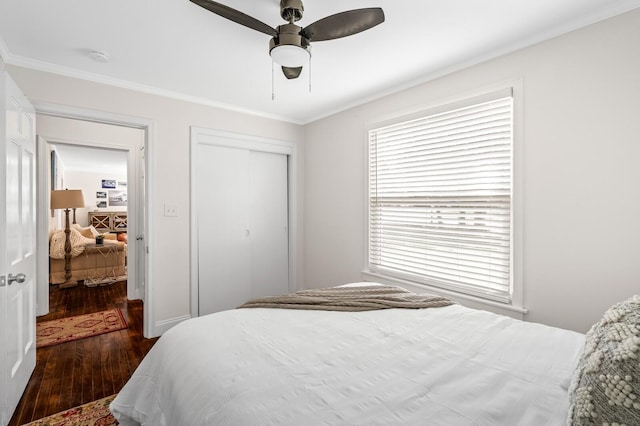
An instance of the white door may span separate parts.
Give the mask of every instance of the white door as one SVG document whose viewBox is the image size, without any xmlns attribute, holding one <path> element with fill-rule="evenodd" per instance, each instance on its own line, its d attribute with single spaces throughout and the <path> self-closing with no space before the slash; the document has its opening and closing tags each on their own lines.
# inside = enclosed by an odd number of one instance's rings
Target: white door
<svg viewBox="0 0 640 426">
<path fill-rule="evenodd" d="M 251 298 L 288 293 L 288 194 L 287 187 L 288 175 L 286 155 L 271 153 L 251 151 L 250 156 L 250 207 L 250 233 L 251 241 L 250 248 Z"/>
<path fill-rule="evenodd" d="M 0 207 L 0 228 L 5 237 L 0 237 L 0 370 L 1 402 L 0 424 L 4 425 L 8 423 L 35 367 L 35 339 L 36 231 L 36 180 L 35 111 L 8 74 L 4 73 L 0 86 L 3 90 L 0 112 L 1 134 L 0 160 L 4 166 L 0 175 Z"/>
<path fill-rule="evenodd" d="M 199 288 L 199 316 L 235 307 L 243 303 L 250 294 L 250 273 L 248 258 L 250 238 L 247 194 L 249 185 L 248 160 L 250 151 L 216 146 L 200 145 L 197 168 L 199 188 L 197 197 L 199 264 L 198 272 Z"/>
<path fill-rule="evenodd" d="M 253 297 L 288 293 L 288 224 L 287 155 L 203 144 L 198 146 L 197 165 L 197 185 L 198 291 L 198 310 L 201 315 L 234 308 Z"/>
</svg>

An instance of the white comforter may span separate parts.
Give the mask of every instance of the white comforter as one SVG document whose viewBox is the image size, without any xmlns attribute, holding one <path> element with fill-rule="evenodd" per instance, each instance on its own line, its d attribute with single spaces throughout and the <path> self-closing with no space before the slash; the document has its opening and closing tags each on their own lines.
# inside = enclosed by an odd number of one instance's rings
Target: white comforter
<svg viewBox="0 0 640 426">
<path fill-rule="evenodd" d="M 269 309 L 242 309 L 222 312 L 186 321 L 167 332 L 152 349 L 110 407 L 116 418 L 124 425 L 140 424 L 156 426 L 219 425 L 529 425 L 564 425 L 568 409 L 568 386 L 584 342 L 583 334 L 516 320 L 456 305 L 447 307 L 415 310 L 393 309 L 358 313 Z"/>
</svg>

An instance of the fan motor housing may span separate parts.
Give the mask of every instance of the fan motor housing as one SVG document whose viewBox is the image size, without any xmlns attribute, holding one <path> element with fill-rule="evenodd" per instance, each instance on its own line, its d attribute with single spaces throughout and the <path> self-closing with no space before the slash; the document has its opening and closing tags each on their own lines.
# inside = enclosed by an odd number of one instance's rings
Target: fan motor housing
<svg viewBox="0 0 640 426">
<path fill-rule="evenodd" d="M 308 50 L 310 44 L 308 39 L 300 34 L 302 28 L 294 24 L 285 24 L 278 27 L 277 26 L 278 36 L 272 38 L 270 41 L 269 51 L 278 46 L 285 45 L 290 45 L 303 48 Z"/>
<path fill-rule="evenodd" d="M 301 0 L 280 0 L 280 13 L 282 18 L 290 23 L 298 21 L 303 17 L 304 8 Z"/>
</svg>

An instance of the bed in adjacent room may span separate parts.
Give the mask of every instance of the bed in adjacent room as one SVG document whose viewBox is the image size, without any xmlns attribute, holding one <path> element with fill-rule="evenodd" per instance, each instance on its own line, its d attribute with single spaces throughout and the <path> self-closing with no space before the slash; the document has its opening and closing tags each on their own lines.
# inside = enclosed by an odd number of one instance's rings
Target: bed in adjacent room
<svg viewBox="0 0 640 426">
<path fill-rule="evenodd" d="M 406 425 L 565 425 L 570 406 L 569 388 L 583 351 L 586 335 L 539 324 L 525 322 L 456 304 L 417 309 L 386 309 L 357 311 L 271 308 L 235 309 L 188 320 L 167 331 L 152 349 L 110 407 L 120 424 L 175 425 L 339 425 Z"/>
</svg>

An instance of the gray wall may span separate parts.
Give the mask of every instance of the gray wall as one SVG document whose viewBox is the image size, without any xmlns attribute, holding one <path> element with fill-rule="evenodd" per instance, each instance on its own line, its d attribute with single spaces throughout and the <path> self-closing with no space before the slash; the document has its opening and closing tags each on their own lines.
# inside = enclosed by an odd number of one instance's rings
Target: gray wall
<svg viewBox="0 0 640 426">
<path fill-rule="evenodd" d="M 507 81 L 519 80 L 523 91 L 523 165 L 518 171 L 522 177 L 524 306 L 530 310 L 524 319 L 584 332 L 597 320 L 609 305 L 640 291 L 640 188 L 640 48 L 640 9 L 534 46 L 464 70 L 310 124 L 305 127 L 305 283 L 307 287 L 318 287 L 362 280 L 361 270 L 365 264 L 366 142 L 365 126 L 369 121 L 446 102 Z"/>
</svg>

